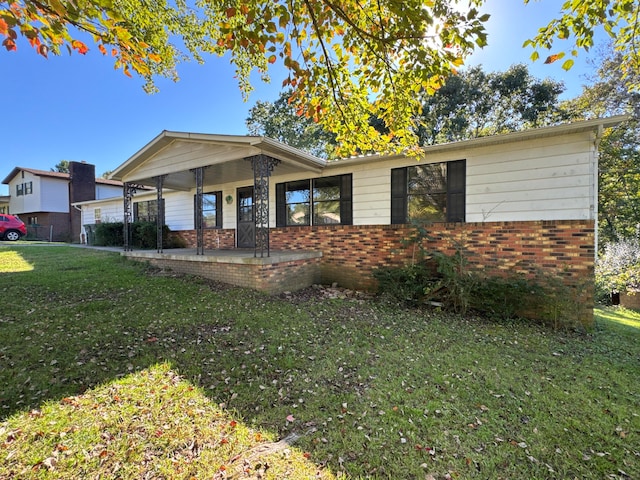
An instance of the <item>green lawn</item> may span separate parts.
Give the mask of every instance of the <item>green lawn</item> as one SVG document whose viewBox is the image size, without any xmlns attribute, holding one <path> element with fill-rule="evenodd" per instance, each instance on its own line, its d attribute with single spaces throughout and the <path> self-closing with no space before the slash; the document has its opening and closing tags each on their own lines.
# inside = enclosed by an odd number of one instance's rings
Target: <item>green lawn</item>
<svg viewBox="0 0 640 480">
<path fill-rule="evenodd" d="M 0 248 L 0 417 L 0 478 L 260 478 L 327 478 L 344 473 L 347 478 L 435 479 L 640 478 L 640 314 L 618 309 L 597 310 L 595 329 L 588 333 L 553 332 L 529 323 L 487 321 L 428 311 L 407 310 L 378 300 L 324 299 L 310 292 L 290 297 L 270 297 L 256 292 L 158 272 L 109 253 L 76 248 L 14 245 Z M 274 442 L 287 438 L 292 445 Z"/>
</svg>

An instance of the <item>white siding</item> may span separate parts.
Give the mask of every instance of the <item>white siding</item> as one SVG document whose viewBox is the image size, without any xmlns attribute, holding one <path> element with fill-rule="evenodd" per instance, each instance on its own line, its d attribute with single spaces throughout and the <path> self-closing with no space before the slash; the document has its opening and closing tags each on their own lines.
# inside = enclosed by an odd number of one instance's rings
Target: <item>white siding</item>
<svg viewBox="0 0 640 480">
<path fill-rule="evenodd" d="M 38 176 L 28 172 L 24 172 L 24 179 L 20 173 L 14 177 L 10 183 L 9 187 L 10 191 L 10 208 L 13 213 L 17 214 L 35 212 L 56 212 L 69 213 L 69 207 L 68 180 Z M 32 182 L 32 193 L 27 195 L 16 196 L 16 185 Z"/>
<path fill-rule="evenodd" d="M 81 209 L 82 215 L 82 225 L 92 224 L 96 223 L 95 210 L 100 209 L 100 220 L 102 223 L 123 222 L 124 212 L 123 200 L 121 196 L 120 198 L 113 198 L 109 200 L 105 200 L 100 202 L 94 202 L 82 205 Z"/>
<path fill-rule="evenodd" d="M 331 176 L 351 173 L 353 177 L 353 221 L 355 225 L 382 225 L 391 223 L 391 168 L 466 159 L 466 222 L 594 219 L 596 211 L 595 199 L 596 155 L 594 140 L 590 131 L 489 145 L 455 145 L 440 149 L 427 149 L 427 156 L 421 163 L 412 158 L 374 158 L 331 163 L 320 176 Z M 164 191 L 166 222 L 172 230 L 194 229 L 194 189 L 188 192 Z M 222 191 L 223 204 L 223 228 L 236 229 L 237 188 L 251 185 L 250 181 L 243 182 L 204 186 L 204 192 Z M 275 192 L 277 183 L 316 177 L 308 172 L 293 174 L 280 174 L 277 165 L 270 179 L 270 226 L 276 226 Z M 186 157 L 201 151 L 196 145 L 190 143 L 171 153 Z M 155 198 L 155 194 L 142 194 L 133 200 L 149 200 Z M 230 204 L 224 200 L 227 196 L 234 198 Z M 159 165 L 153 165 L 154 174 Z"/>
<path fill-rule="evenodd" d="M 188 230 L 194 228 L 194 205 L 193 194 L 189 192 L 163 192 L 165 208 L 165 222 L 171 230 Z"/>
<path fill-rule="evenodd" d="M 118 198 L 115 198 L 110 201 L 95 205 L 89 207 L 92 213 L 92 215 L 96 208 L 100 208 L 101 212 L 101 222 L 106 223 L 122 222 L 124 217 L 124 205 L 122 197 Z"/>
<path fill-rule="evenodd" d="M 466 220 L 470 222 L 528 220 L 552 220 L 593 219 L 595 212 L 594 178 L 595 166 L 595 154 L 593 145 L 588 134 L 554 137 L 544 140 L 532 140 L 490 148 L 480 149 L 467 159 Z"/>
<path fill-rule="evenodd" d="M 40 197 L 38 200 L 41 206 L 39 210 L 49 212 L 69 212 L 69 185 L 67 179 L 59 179 L 44 177 L 40 177 L 40 187 L 39 191 Z M 35 209 L 31 211 L 39 211 Z M 34 186 L 34 194 L 35 190 L 35 183 Z"/>
<path fill-rule="evenodd" d="M 123 187 L 119 186 L 96 183 L 95 189 L 96 191 L 95 198 L 98 200 L 111 198 L 119 196 L 122 197 L 123 193 Z"/>
</svg>

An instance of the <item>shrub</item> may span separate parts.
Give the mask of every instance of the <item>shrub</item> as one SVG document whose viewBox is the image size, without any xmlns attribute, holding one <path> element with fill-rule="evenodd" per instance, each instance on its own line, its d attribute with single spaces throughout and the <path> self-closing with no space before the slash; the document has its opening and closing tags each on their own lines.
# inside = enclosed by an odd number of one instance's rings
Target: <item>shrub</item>
<svg viewBox="0 0 640 480">
<path fill-rule="evenodd" d="M 123 246 L 124 242 L 123 237 L 123 222 L 110 222 L 108 223 L 95 224 L 94 241 L 94 245 L 101 246 Z"/>
<path fill-rule="evenodd" d="M 596 281 L 596 296 L 601 299 L 608 297 L 613 292 L 624 292 L 630 290 L 636 290 L 640 288 L 640 241 L 636 238 L 630 238 L 615 242 L 607 243 L 596 261 L 595 271 Z"/>
<path fill-rule="evenodd" d="M 433 269 L 428 267 L 425 263 L 418 263 L 400 267 L 382 267 L 374 270 L 373 274 L 378 282 L 378 292 L 383 295 L 388 296 L 400 302 L 411 306 L 415 306 L 421 304 L 425 301 L 425 286 L 433 283 L 437 281 Z"/>
<path fill-rule="evenodd" d="M 135 248 L 148 249 L 152 249 L 157 248 L 157 226 L 155 222 L 134 222 L 130 224 L 131 234 L 131 246 Z M 122 222 L 114 222 L 112 223 L 101 223 L 96 225 L 95 232 L 94 244 L 101 246 L 124 246 L 124 240 L 123 234 L 124 226 Z M 172 235 L 168 225 L 163 225 L 163 248 L 179 248 L 185 245 L 184 240 L 180 237 Z"/>
<path fill-rule="evenodd" d="M 581 302 L 580 293 L 586 285 L 572 286 L 566 284 L 561 274 L 552 274 L 541 272 L 534 276 L 526 276 L 522 274 L 489 277 L 481 274 L 477 269 L 470 268 L 466 250 L 461 242 L 455 245 L 456 249 L 453 255 L 428 251 L 422 247 L 422 240 L 428 236 L 425 228 L 417 228 L 415 234 L 406 240 L 405 247 L 419 248 L 412 264 L 400 267 L 388 267 L 374 271 L 374 277 L 378 280 L 379 292 L 392 297 L 405 304 L 414 305 L 436 303 L 446 310 L 461 314 L 471 311 L 490 318 L 510 319 L 524 317 L 538 320 L 557 329 L 577 326 L 583 319 L 584 306 Z"/>
</svg>

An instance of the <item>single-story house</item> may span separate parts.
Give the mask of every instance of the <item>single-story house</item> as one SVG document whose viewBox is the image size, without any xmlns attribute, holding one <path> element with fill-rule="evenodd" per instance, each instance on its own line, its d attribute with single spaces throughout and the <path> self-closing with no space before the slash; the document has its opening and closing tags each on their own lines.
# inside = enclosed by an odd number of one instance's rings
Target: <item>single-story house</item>
<svg viewBox="0 0 640 480">
<path fill-rule="evenodd" d="M 173 269 L 272 292 L 295 289 L 314 282 L 333 283 L 353 288 L 374 288 L 373 270 L 380 266 L 398 265 L 410 261 L 415 252 L 403 242 L 414 232 L 413 221 L 428 225 L 427 247 L 451 253 L 462 248 L 471 264 L 489 274 L 530 273 L 542 270 L 559 274 L 567 283 L 578 288 L 586 306 L 593 305 L 593 276 L 596 247 L 598 148 L 603 129 L 618 125 L 627 117 L 617 116 L 425 147 L 420 159 L 399 155 L 364 155 L 329 162 L 268 138 L 164 131 L 112 172 L 111 178 L 124 183 L 124 199 L 81 203 L 84 224 L 94 223 L 94 211 L 128 224 L 135 219 L 160 219 L 192 249 L 183 251 L 131 252 L 127 244 L 124 254 Z M 155 191 L 138 193 L 142 187 L 153 187 Z"/>
</svg>

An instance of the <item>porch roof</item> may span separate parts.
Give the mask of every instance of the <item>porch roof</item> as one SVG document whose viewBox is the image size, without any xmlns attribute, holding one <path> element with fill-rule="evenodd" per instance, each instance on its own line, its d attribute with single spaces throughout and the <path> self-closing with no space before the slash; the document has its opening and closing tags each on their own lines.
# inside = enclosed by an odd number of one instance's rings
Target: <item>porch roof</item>
<svg viewBox="0 0 640 480">
<path fill-rule="evenodd" d="M 326 165 L 326 161 L 280 142 L 265 137 L 255 136 L 224 135 L 166 131 L 165 130 L 121 165 L 110 175 L 111 179 L 148 186 L 155 186 L 155 176 L 165 175 L 164 188 L 179 190 L 189 190 L 195 187 L 195 178 L 192 169 L 204 167 L 204 184 L 218 184 L 253 180 L 252 164 L 244 159 L 261 154 L 277 159 L 281 162 L 276 168 L 283 174 L 305 171 L 319 174 Z"/>
</svg>

